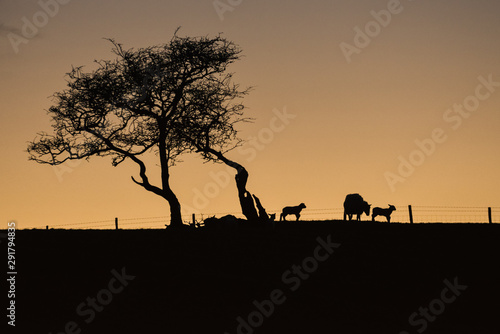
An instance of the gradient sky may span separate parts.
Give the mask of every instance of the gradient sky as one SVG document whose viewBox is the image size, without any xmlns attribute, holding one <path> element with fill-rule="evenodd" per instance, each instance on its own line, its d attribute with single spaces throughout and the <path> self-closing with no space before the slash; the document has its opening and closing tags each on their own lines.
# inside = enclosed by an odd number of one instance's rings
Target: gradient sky
<svg viewBox="0 0 500 334">
<path fill-rule="evenodd" d="M 269 212 L 303 202 L 311 209 L 341 208 L 346 194 L 357 192 L 375 206 L 397 205 L 500 206 L 500 130 L 500 2 L 492 0 L 442 0 L 364 1 L 276 1 L 268 0 L 246 1 L 217 1 L 233 9 L 218 13 L 212 0 L 70 1 L 56 9 L 50 0 L 52 15 L 44 14 L 39 1 L 1 0 L 0 6 L 1 172 L 1 222 L 16 220 L 20 228 L 125 218 L 166 216 L 169 212 L 167 202 L 133 183 L 129 176 L 138 175 L 136 166 L 130 163 L 113 168 L 108 158 L 98 158 L 57 168 L 28 161 L 27 142 L 33 140 L 37 132 L 52 130 L 46 111 L 51 105 L 50 95 L 65 88 L 65 74 L 74 66 L 84 65 L 91 71 L 93 59 L 112 59 L 111 44 L 102 38 L 114 38 L 128 49 L 167 43 L 178 26 L 180 36 L 223 35 L 243 48 L 244 57 L 230 68 L 240 85 L 255 87 L 244 101 L 247 115 L 256 118 L 255 123 L 240 125 L 241 137 L 254 139 L 243 148 L 230 153 L 229 157 L 243 164 L 250 173 L 248 189 L 259 197 Z M 232 170 L 229 184 L 225 165 L 203 164 L 198 156 L 186 156 L 183 162 L 172 170 L 172 186 L 182 204 L 184 213 L 239 212 Z M 383 25 L 376 23 L 374 14 L 388 8 L 393 12 Z M 413 161 L 417 166 L 400 174 L 401 158 Z M 428 154 L 420 153 L 416 140 L 427 144 Z M 356 34 L 369 28 L 369 41 Z M 391 187 L 387 176 L 400 175 Z M 358 49 L 346 57 L 345 46 Z M 275 115 L 286 113 L 290 115 L 284 122 Z M 34 22 L 40 26 L 34 32 L 27 27 Z M 461 115 L 457 108 L 465 102 L 465 108 Z M 431 148 L 430 140 L 434 133 L 438 133 Z M 220 185 L 215 186 L 214 175 L 218 175 Z"/>
</svg>

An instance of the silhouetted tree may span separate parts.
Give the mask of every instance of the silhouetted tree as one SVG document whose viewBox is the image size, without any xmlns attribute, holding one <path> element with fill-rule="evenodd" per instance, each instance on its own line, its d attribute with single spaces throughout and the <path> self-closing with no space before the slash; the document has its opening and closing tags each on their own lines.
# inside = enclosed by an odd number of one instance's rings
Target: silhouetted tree
<svg viewBox="0 0 500 334">
<path fill-rule="evenodd" d="M 218 112 L 216 137 L 211 137 L 210 143 L 222 150 L 213 154 L 223 160 L 223 153 L 238 144 L 233 126 L 234 122 L 244 121 L 241 112 L 243 105 L 231 101 L 246 94 L 247 90 L 239 91 L 238 86 L 230 84 L 231 74 L 225 74 L 227 66 L 239 58 L 241 51 L 237 45 L 219 36 L 214 38 L 202 37 L 179 37 L 175 34 L 168 44 L 145 48 L 124 50 L 121 45 L 111 40 L 117 59 L 96 61 L 98 68 L 91 72 L 84 72 L 82 67 L 73 68 L 68 75 L 68 88 L 53 95 L 56 103 L 47 111 L 53 120 L 54 134 L 41 133 L 27 146 L 31 161 L 53 165 L 57 165 L 69 160 L 88 159 L 92 156 L 110 156 L 115 167 L 127 159 L 138 165 L 140 179 L 131 178 L 137 185 L 166 199 L 170 206 L 171 226 L 182 226 L 180 204 L 170 185 L 170 167 L 177 162 L 181 154 L 193 151 L 193 138 L 205 125 L 206 118 L 200 118 L 200 109 Z M 158 159 L 161 172 L 161 185 L 153 185 L 149 180 L 143 155 L 155 152 Z M 239 184 L 246 183 L 247 172 L 242 169 L 238 172 Z M 206 154 L 213 153 L 205 150 Z"/>
</svg>

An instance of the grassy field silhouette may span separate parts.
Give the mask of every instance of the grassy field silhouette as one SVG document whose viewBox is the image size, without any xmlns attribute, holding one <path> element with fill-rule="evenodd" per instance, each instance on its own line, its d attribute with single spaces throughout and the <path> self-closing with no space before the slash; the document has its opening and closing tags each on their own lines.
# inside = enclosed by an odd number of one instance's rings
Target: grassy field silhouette
<svg viewBox="0 0 500 334">
<path fill-rule="evenodd" d="M 24 333 L 142 333 L 152 331 L 170 333 L 393 333 L 497 333 L 497 321 L 500 274 L 496 268 L 500 250 L 500 226 L 493 224 L 394 224 L 359 222 L 326 221 L 322 222 L 277 222 L 275 229 L 243 227 L 233 230 L 221 230 L 204 228 L 184 230 L 17 230 L 17 329 Z M 447 282 L 465 287 L 454 295 L 451 289 L 443 295 Z M 430 307 L 428 318 L 418 309 Z M 336 244 L 331 253 L 323 245 Z M 416 312 L 411 324 L 408 319 Z"/>
</svg>

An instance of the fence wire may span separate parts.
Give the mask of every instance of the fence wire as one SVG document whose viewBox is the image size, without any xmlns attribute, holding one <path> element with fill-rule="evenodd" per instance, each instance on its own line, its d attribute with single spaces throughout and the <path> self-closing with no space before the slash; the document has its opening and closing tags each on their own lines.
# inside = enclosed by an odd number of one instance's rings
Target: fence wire
<svg viewBox="0 0 500 334">
<path fill-rule="evenodd" d="M 413 223 L 489 223 L 489 218 L 488 207 L 469 207 L 447 206 L 412 206 Z M 156 216 L 154 217 L 142 217 L 122 218 L 118 217 L 118 227 L 121 229 L 164 229 L 170 222 L 170 216 Z M 321 220 L 342 220 L 344 209 L 337 206 L 337 208 L 307 208 L 302 210 L 300 219 L 308 221 Z M 116 229 L 115 219 L 93 221 L 62 224 L 50 225 L 45 228 L 68 229 Z M 408 205 L 398 205 L 396 210 L 391 215 L 391 223 L 410 223 L 410 218 Z M 208 213 L 195 213 L 195 223 L 201 223 L 205 219 L 214 216 L 218 218 L 228 215 L 233 215 L 238 218 L 246 218 L 239 212 L 208 212 Z M 500 207 L 490 207 L 492 223 L 500 223 Z M 192 224 L 192 214 L 182 215 L 182 220 L 187 224 Z M 281 208 L 278 210 L 267 210 L 268 214 L 276 213 L 276 220 L 280 219 Z M 375 220 L 381 222 L 387 221 L 384 216 L 378 216 Z M 373 219 L 363 214 L 360 220 L 367 221 Z M 287 216 L 287 220 L 295 220 L 295 216 Z M 27 227 L 23 229 L 42 228 L 39 226 L 35 227 Z"/>
</svg>

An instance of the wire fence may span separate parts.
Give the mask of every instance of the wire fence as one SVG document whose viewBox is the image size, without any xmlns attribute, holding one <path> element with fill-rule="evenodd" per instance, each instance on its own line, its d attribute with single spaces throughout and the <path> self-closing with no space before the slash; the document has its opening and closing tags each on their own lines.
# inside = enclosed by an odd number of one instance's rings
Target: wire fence
<svg viewBox="0 0 500 334">
<path fill-rule="evenodd" d="M 412 217 L 414 223 L 500 223 L 500 207 L 463 207 L 441 206 L 418 206 L 398 205 L 396 210 L 391 215 L 391 223 L 410 223 Z M 44 228 L 49 229 L 158 229 L 164 229 L 170 222 L 170 216 L 124 218 L 118 218 L 86 222 L 82 222 L 63 224 L 49 225 Z M 317 220 L 321 221 L 336 220 L 342 220 L 344 209 L 340 208 L 311 209 L 307 208 L 301 211 L 301 220 L 312 221 Z M 245 218 L 240 212 L 210 212 L 204 213 L 190 214 L 182 215 L 183 221 L 187 224 L 202 224 L 204 219 L 215 216 L 219 218 L 228 215 L 233 215 L 238 218 Z M 268 213 L 276 213 L 276 220 L 280 219 L 280 215 L 281 209 L 277 210 L 267 210 Z M 378 216 L 375 220 L 379 222 L 385 222 L 386 218 L 382 216 Z M 371 220 L 372 218 L 363 214 L 361 220 Z M 24 227 L 24 229 L 40 228 L 40 226 Z M 296 220 L 293 215 L 286 218 L 289 220 Z M 411 218 L 410 217 L 410 206 L 411 208 Z"/>
<path fill-rule="evenodd" d="M 489 207 L 463 207 L 441 206 L 411 206 L 412 216 L 414 223 L 489 223 Z M 305 209 L 301 214 L 301 219 L 310 220 L 342 220 L 344 208 L 333 208 L 331 209 Z M 408 205 L 396 205 L 397 210 L 392 212 L 391 217 L 391 222 L 406 223 L 410 223 L 410 210 Z M 500 223 L 500 207 L 491 207 L 491 215 L 492 223 Z M 374 221 L 386 221 L 386 218 L 382 216 L 377 216 Z M 372 218 L 363 214 L 360 220 L 371 220 Z"/>
</svg>

